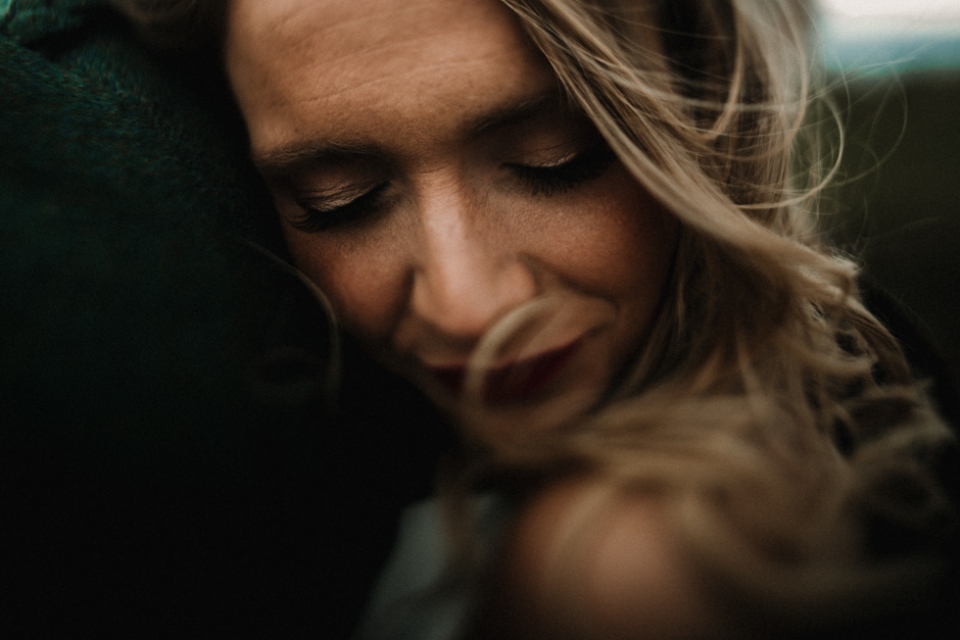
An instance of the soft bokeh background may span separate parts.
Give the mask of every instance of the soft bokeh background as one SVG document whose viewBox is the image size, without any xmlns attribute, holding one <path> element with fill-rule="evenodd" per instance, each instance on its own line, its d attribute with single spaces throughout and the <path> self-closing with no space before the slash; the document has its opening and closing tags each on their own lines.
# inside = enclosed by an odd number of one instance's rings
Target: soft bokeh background
<svg viewBox="0 0 960 640">
<path fill-rule="evenodd" d="M 837 218 L 829 223 L 841 246 L 863 259 L 868 273 L 893 295 L 932 337 L 956 372 L 960 367 L 960 142 L 960 0 L 821 0 L 822 15 L 820 30 L 836 103 L 842 108 L 848 131 L 847 147 L 840 174 L 840 184 L 832 195 L 839 200 Z"/>
</svg>

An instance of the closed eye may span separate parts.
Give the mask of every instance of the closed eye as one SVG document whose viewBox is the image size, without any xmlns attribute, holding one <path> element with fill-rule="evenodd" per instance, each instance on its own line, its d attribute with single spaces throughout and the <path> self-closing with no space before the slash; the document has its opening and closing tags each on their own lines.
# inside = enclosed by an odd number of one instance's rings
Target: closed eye
<svg viewBox="0 0 960 640">
<path fill-rule="evenodd" d="M 547 197 L 565 192 L 580 184 L 599 178 L 616 161 L 616 156 L 605 142 L 601 140 L 600 142 L 555 165 L 531 165 L 519 163 L 507 163 L 503 166 L 508 169 L 529 188 L 534 196 L 542 195 Z"/>
<path fill-rule="evenodd" d="M 361 223 L 374 217 L 387 208 L 386 193 L 391 181 L 384 181 L 345 203 L 338 199 L 332 205 L 329 199 L 305 199 L 296 201 L 303 214 L 292 219 L 291 224 L 299 230 L 311 233 L 321 232 L 338 227 L 343 227 Z"/>
</svg>

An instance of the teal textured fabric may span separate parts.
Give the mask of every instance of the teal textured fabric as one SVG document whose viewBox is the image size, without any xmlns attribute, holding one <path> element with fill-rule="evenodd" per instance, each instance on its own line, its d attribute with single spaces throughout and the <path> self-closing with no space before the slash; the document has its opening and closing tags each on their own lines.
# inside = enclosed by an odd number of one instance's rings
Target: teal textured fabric
<svg viewBox="0 0 960 640">
<path fill-rule="evenodd" d="M 342 385 L 348 390 L 333 413 L 321 398 L 328 330 L 322 314 L 298 284 L 238 239 L 243 239 L 283 255 L 269 197 L 246 159 L 243 129 L 215 69 L 152 55 L 139 46 L 124 19 L 97 0 L 3 0 L 0 4 L 0 511 L 0 577 L 6 594 L 0 630 L 2 637 L 116 636 L 345 637 L 392 538 L 393 521 L 403 503 L 425 493 L 439 444 L 437 419 L 419 396 L 348 348 Z M 365 397 L 376 388 L 379 406 Z"/>
<path fill-rule="evenodd" d="M 4 36 L 16 28 L 17 37 L 0 41 L 3 120 L 0 124 L 3 222 L 2 251 L 3 329 L 8 338 L 3 347 L 3 386 L 23 408 L 64 409 L 63 417 L 146 415 L 162 420 L 238 392 L 239 376 L 224 376 L 224 372 L 241 370 L 224 346 L 239 339 L 232 321 L 241 302 L 226 223 L 255 217 L 253 194 L 242 188 L 236 164 L 228 154 L 238 151 L 190 96 L 185 87 L 176 87 L 132 42 L 116 37 L 123 24 L 87 2 L 13 3 L 4 17 Z M 162 394 L 176 388 L 175 407 Z M 47 389 L 57 389 L 56 398 L 42 395 Z M 97 29 L 83 21 L 94 16 Z"/>
<path fill-rule="evenodd" d="M 14 42 L 22 44 L 27 44 L 51 35 L 58 34 L 80 27 L 83 23 L 82 14 L 84 10 L 96 5 L 99 0 L 37 0 L 33 1 L 11 0 L 3 0 L 0 4 L 0 33 Z"/>
</svg>

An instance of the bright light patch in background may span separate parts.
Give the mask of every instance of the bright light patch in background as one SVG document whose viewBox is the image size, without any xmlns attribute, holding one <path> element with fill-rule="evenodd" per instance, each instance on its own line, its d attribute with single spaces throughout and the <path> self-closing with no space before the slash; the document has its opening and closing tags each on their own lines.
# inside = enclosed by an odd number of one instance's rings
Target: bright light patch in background
<svg viewBox="0 0 960 640">
<path fill-rule="evenodd" d="M 854 71 L 873 70 L 960 69 L 960 0 L 820 0 L 821 17 L 820 32 L 824 45 L 826 64 L 834 70 Z"/>
<path fill-rule="evenodd" d="M 873 16 L 904 16 L 917 19 L 925 19 L 952 14 L 955 19 L 960 17 L 960 0 L 822 0 L 821 4 L 826 12 L 836 13 L 852 17 Z"/>
</svg>

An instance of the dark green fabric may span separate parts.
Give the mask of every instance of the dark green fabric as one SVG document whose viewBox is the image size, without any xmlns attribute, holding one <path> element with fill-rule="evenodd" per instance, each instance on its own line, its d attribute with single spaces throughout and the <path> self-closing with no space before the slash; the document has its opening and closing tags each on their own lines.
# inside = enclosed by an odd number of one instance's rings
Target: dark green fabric
<svg viewBox="0 0 960 640">
<path fill-rule="evenodd" d="M 338 637 L 346 634 L 392 538 L 394 516 L 403 503 L 426 492 L 441 439 L 437 420 L 422 398 L 348 349 L 340 405 L 332 412 L 320 398 L 327 327 L 319 310 L 294 280 L 236 240 L 242 237 L 281 254 L 268 196 L 245 159 L 243 131 L 215 71 L 154 56 L 140 48 L 123 19 L 95 0 L 0 0 L 0 580 L 5 592 L 0 637 L 170 637 L 182 634 L 218 637 Z"/>
<path fill-rule="evenodd" d="M 226 327 L 221 324 L 232 301 L 224 277 L 224 258 L 212 230 L 217 192 L 182 176 L 211 176 L 201 165 L 209 154 L 197 153 L 195 141 L 164 135 L 182 124 L 166 116 L 163 102 L 145 105 L 156 117 L 146 120 L 140 116 L 141 96 L 125 91 L 124 80 L 142 85 L 133 90 L 151 91 L 125 67 L 107 69 L 108 81 L 86 77 L 98 55 L 130 55 L 107 41 L 71 54 L 73 70 L 50 65 L 38 54 L 3 43 L 3 190 L 0 194 L 4 215 L 2 287 L 4 291 L 5 366 L 3 386 L 18 389 L 15 399 L 51 411 L 42 390 L 55 387 L 72 406 L 63 406 L 64 417 L 91 411 L 122 416 L 140 412 L 151 403 L 149 415 L 184 410 L 169 406 L 156 392 L 177 383 L 189 404 L 198 396 L 222 393 L 222 381 L 213 379 L 219 364 L 210 360 Z M 152 378 L 157 370 L 176 377 L 158 381 Z M 97 393 L 102 384 L 111 386 L 117 393 Z"/>
<path fill-rule="evenodd" d="M 55 36 L 83 26 L 83 11 L 100 4 L 99 0 L 36 0 L 30 1 L 8 0 L 0 0 L 0 33 L 12 42 L 20 44 L 29 44 L 50 36 Z"/>
</svg>

